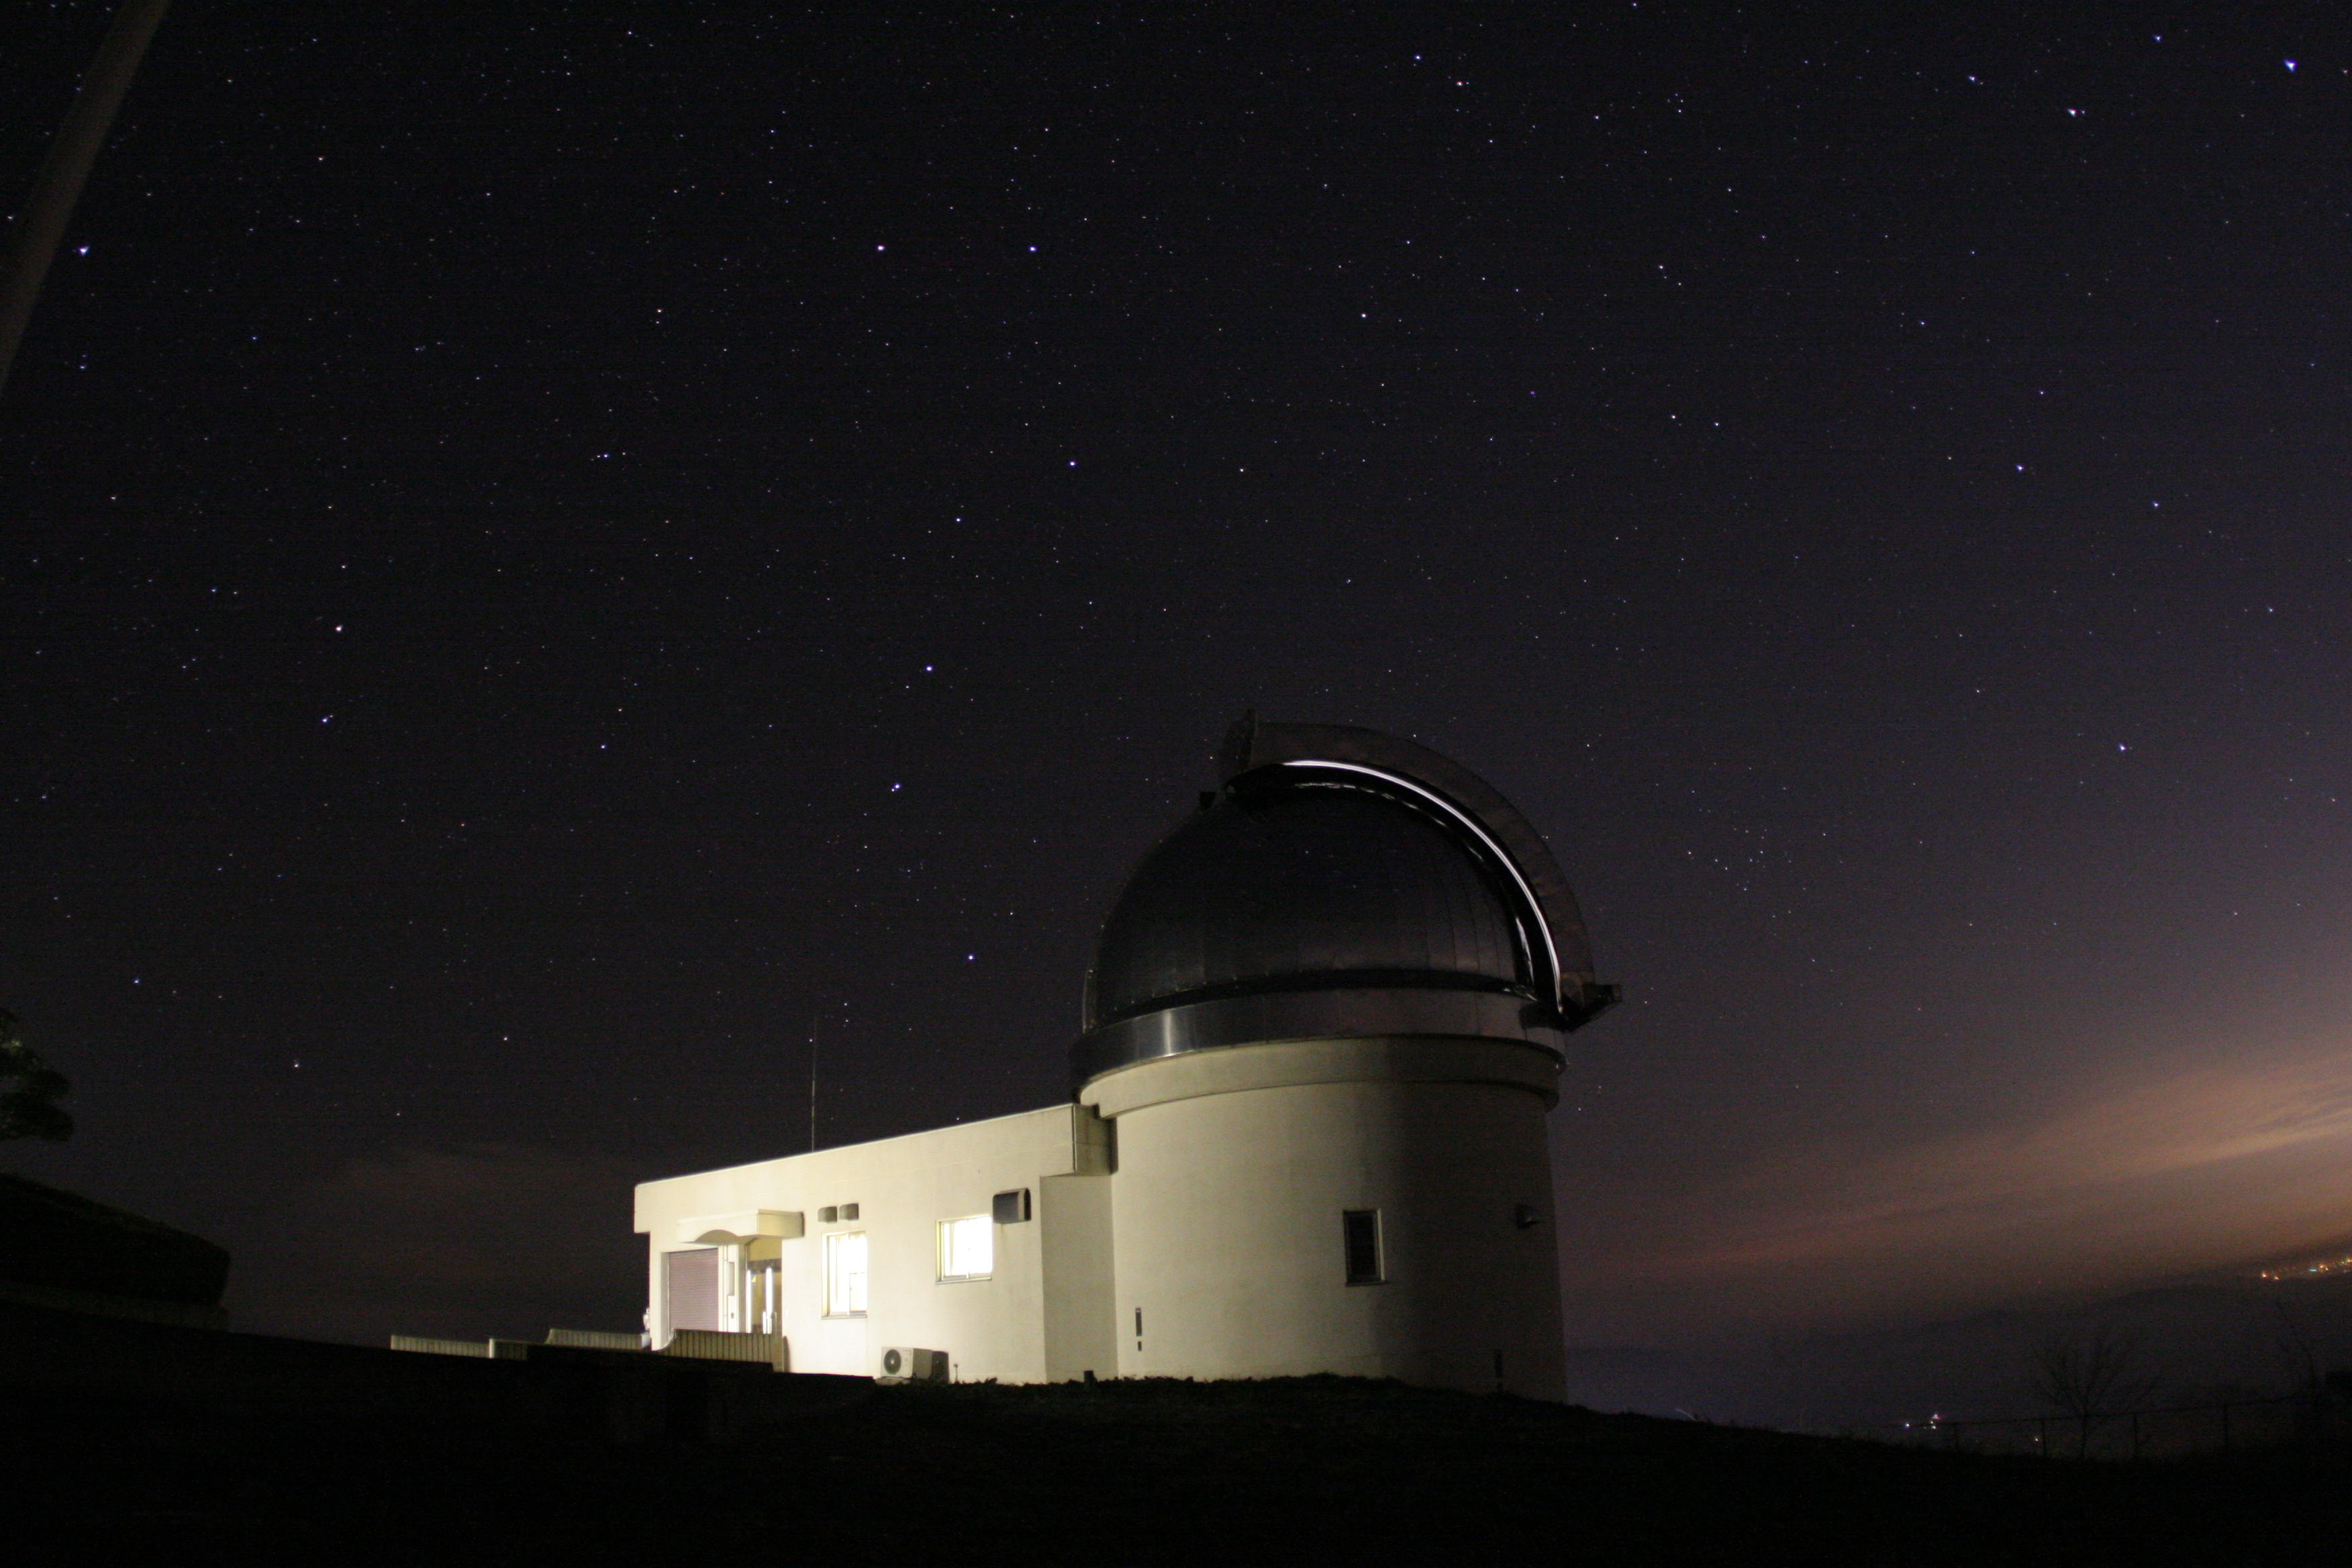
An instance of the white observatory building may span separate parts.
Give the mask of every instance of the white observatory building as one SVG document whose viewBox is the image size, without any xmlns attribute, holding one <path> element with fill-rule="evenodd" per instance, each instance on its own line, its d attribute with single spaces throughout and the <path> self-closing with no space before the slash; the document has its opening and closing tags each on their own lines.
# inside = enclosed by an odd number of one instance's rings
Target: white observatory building
<svg viewBox="0 0 2352 1568">
<path fill-rule="evenodd" d="M 1539 835 L 1485 782 L 1424 747 L 1363 729 L 1242 721 L 1227 737 L 1217 789 L 1141 859 L 1108 917 L 1087 984 L 1070 1104 L 648 1184 L 635 1189 L 636 1228 L 650 1238 L 648 1333 L 657 1347 L 683 1330 L 763 1335 L 793 1371 L 1032 1382 L 1110 1376 L 1252 1377 L 1330 1373 L 1556 1399 L 1563 1396 L 1563 1354 L 1547 1113 L 1556 1102 L 1566 1037 L 1615 1000 L 1596 979 L 1573 894 Z"/>
</svg>

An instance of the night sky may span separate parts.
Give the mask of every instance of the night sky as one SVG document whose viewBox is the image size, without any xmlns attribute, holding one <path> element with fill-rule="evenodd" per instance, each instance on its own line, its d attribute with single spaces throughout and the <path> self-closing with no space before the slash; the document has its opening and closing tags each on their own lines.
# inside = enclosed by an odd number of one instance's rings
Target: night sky
<svg viewBox="0 0 2352 1568">
<path fill-rule="evenodd" d="M 1625 1005 L 1578 1037 L 1555 1136 L 1570 1341 L 1702 1345 L 1943 1314 L 2246 1263 L 2352 1232 L 2352 74 L 2339 7 L 1623 5 L 1289 9 L 282 5 L 183 0 L 165 20 L 85 196 L 0 409 L 0 707 L 6 727 L 0 1000 L 77 1089 L 71 1143 L 7 1146 L 0 1161 L 222 1240 L 241 1327 L 340 1337 L 633 1326 L 643 1303 L 628 1183 L 805 1148 L 812 1039 L 827 1144 L 1059 1100 L 1093 933 L 1131 863 L 1212 779 L 1212 747 L 1241 710 L 1409 734 L 1483 773 L 1549 836 Z M 15 7 L 0 42 L 0 199 L 17 206 L 108 17 L 80 3 Z"/>
</svg>

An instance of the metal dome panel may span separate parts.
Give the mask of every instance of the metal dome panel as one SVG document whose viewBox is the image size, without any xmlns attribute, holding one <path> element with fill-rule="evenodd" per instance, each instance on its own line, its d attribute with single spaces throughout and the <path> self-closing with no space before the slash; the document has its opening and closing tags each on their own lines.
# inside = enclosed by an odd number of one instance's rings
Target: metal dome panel
<svg viewBox="0 0 2352 1568">
<path fill-rule="evenodd" d="M 1074 1058 L 1080 1081 L 1131 1060 L 1270 1039 L 1433 1034 L 1506 1038 L 1556 1052 L 1562 1036 L 1613 1000 L 1613 990 L 1594 984 L 1571 894 L 1535 831 L 1480 780 L 1424 749 L 1364 730 L 1250 724 L 1237 755 L 1246 765 L 1143 858 L 1108 918 L 1086 991 L 1085 1030 Z M 1551 920 L 1560 910 L 1576 921 L 1564 944 Z M 1318 757 L 1309 742 L 1319 735 L 1345 756 Z M 1276 738 L 1264 760 L 1255 757 L 1259 735 Z"/>
<path fill-rule="evenodd" d="M 1483 871 L 1435 822 L 1369 790 L 1318 784 L 1297 788 L 1228 794 L 1163 840 L 1140 865 L 1107 923 L 1093 974 L 1091 1026 L 1182 996 L 1225 993 L 1257 983 L 1387 973 L 1446 977 L 1469 988 L 1533 991 L 1510 911 Z"/>
</svg>

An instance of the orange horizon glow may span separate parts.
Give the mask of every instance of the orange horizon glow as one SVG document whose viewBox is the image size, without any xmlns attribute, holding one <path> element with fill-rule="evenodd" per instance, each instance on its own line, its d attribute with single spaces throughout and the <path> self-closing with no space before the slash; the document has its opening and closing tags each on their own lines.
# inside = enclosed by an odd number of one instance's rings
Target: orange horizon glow
<svg viewBox="0 0 2352 1568">
<path fill-rule="evenodd" d="M 2135 1081 L 2118 1075 L 2079 1087 L 2034 1122 L 1988 1126 L 1868 1154 L 1826 1139 L 1778 1150 L 1682 1197 L 1682 1230 L 1648 1245 L 1606 1248 L 1569 1288 L 1590 1317 L 1605 1318 L 1612 1289 L 1650 1311 L 1678 1300 L 1694 1324 L 1737 1310 L 1747 1328 L 1863 1321 L 1919 1312 L 1958 1313 L 2021 1299 L 2061 1297 L 2222 1272 L 2273 1281 L 2352 1270 L 2352 1046 L 2326 1037 L 2234 1064 L 2177 1068 Z"/>
</svg>

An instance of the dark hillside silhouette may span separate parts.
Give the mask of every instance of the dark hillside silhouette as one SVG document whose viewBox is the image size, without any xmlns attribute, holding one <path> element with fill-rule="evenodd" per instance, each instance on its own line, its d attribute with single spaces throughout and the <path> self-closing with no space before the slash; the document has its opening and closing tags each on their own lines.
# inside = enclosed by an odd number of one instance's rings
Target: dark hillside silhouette
<svg viewBox="0 0 2352 1568">
<path fill-rule="evenodd" d="M 1333 1378 L 1217 1384 L 1141 1381 L 1019 1387 L 977 1384 L 884 1388 L 849 1378 L 785 1378 L 732 1364 L 717 1383 L 777 1384 L 767 1418 L 710 1426 L 683 1405 L 616 1438 L 613 1405 L 567 1366 L 415 1355 L 129 1324 L 123 1353 L 173 1386 L 171 1397 L 141 1394 L 116 1357 L 94 1372 L 114 1393 L 65 1387 L 52 1355 L 0 1378 L 0 1484 L 14 1489 L 12 1544 L 24 1561 L 639 1563 L 644 1562 L 875 1563 L 1693 1562 L 1975 1564 L 1990 1563 L 2304 1563 L 2352 1523 L 2343 1455 L 2324 1444 L 2213 1462 L 2126 1466 L 1993 1458 L 1748 1430 Z M 188 1378 L 173 1351 L 194 1338 L 251 1384 Z M 79 1331 L 55 1322 L 25 1327 L 70 1350 Z"/>
</svg>

